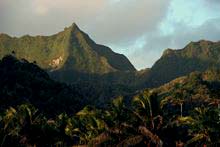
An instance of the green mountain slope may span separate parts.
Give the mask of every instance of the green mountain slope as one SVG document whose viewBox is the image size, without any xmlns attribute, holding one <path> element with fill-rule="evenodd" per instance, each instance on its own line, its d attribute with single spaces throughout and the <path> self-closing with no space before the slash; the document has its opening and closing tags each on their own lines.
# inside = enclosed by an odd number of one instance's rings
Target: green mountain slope
<svg viewBox="0 0 220 147">
<path fill-rule="evenodd" d="M 126 85 L 135 90 L 142 89 L 148 87 L 156 87 L 164 84 L 178 77 L 183 76 L 195 71 L 204 71 L 211 67 L 220 68 L 220 42 L 214 42 L 202 40 L 198 42 L 192 42 L 182 49 L 176 50 L 169 49 L 165 50 L 161 58 L 149 69 L 140 71 L 136 71 L 134 67 L 125 56 L 114 52 L 110 48 L 95 43 L 87 34 L 80 30 L 76 24 L 73 24 L 69 27 L 64 29 L 63 31 L 51 36 L 24 36 L 20 38 L 12 37 L 5 34 L 0 34 L 0 58 L 4 57 L 5 55 L 13 53 L 16 57 L 20 59 L 24 58 L 30 62 L 34 62 L 42 68 L 48 71 L 52 78 L 67 83 L 76 83 L 80 81 L 83 81 L 91 83 L 99 81 L 102 83 L 108 83 Z"/>
<path fill-rule="evenodd" d="M 3 146 L 19 146 L 36 145 L 40 146 L 49 145 L 54 146 L 59 142 L 65 146 L 84 145 L 99 146 L 112 144 L 114 146 L 125 144 L 125 146 L 146 146 L 146 143 L 150 142 L 149 147 L 159 143 L 166 147 L 175 146 L 179 141 L 179 144 L 191 144 L 188 146 L 195 146 L 203 144 L 219 146 L 219 129 L 220 83 L 220 70 L 214 68 L 201 73 L 195 72 L 183 77 L 178 78 L 158 88 L 150 89 L 114 99 L 107 108 L 103 109 L 87 106 L 74 114 L 78 110 L 77 106 L 83 101 L 76 96 L 89 97 L 87 91 L 98 90 L 96 86 L 91 89 L 84 88 L 81 92 L 78 88 L 89 86 L 85 85 L 71 87 L 54 81 L 49 78 L 48 74 L 35 65 L 24 60 L 18 60 L 12 56 L 6 56 L 0 62 L 0 127 L 0 137 Z M 103 143 L 96 140 L 101 140 L 104 135 Z M 196 137 L 202 133 L 202 137 Z M 207 142 L 207 135 L 210 139 Z M 105 136 L 109 137 L 107 141 Z"/>
<path fill-rule="evenodd" d="M 15 106 L 24 103 L 31 103 L 38 108 L 49 115 L 57 114 L 64 111 L 73 113 L 79 110 L 83 107 L 83 103 L 86 103 L 87 100 L 85 98 L 78 90 L 80 88 L 74 88 L 58 82 L 53 81 L 46 72 L 39 68 L 36 64 L 30 63 L 24 59 L 18 60 L 12 56 L 7 56 L 0 60 L 0 104 L 1 106 L 0 111 L 11 106 Z"/>
<path fill-rule="evenodd" d="M 4 56 L 0 62 L 0 112 L 6 108 L 10 106 L 15 106 L 24 103 L 30 103 L 45 113 L 49 115 L 57 114 L 63 112 L 68 113 L 75 113 L 83 107 L 88 104 L 101 107 L 106 107 L 108 103 L 115 97 L 119 95 L 126 95 L 133 92 L 133 90 L 129 88 L 129 86 L 122 84 L 117 84 L 105 82 L 101 80 L 91 81 L 80 81 L 73 83 L 69 85 L 55 81 L 49 77 L 48 73 L 43 70 L 38 66 L 34 63 L 31 63 L 24 59 L 19 60 L 13 56 Z"/>
<path fill-rule="evenodd" d="M 162 84 L 166 83 L 178 77 L 186 75 L 194 71 L 204 71 L 212 67 L 220 68 L 220 42 L 214 42 L 202 40 L 198 42 L 192 42 L 188 44 L 185 48 L 179 50 L 175 50 L 169 49 L 165 50 L 161 58 L 155 63 L 151 69 L 149 77 L 146 83 L 149 83 L 146 85 L 151 86 L 158 86 Z"/>
<path fill-rule="evenodd" d="M 219 93 L 220 87 L 220 71 L 216 69 L 210 69 L 212 70 L 207 70 L 204 72 L 193 72 L 185 76 L 181 77 L 178 78 L 166 84 L 154 89 L 151 90 L 156 93 L 157 93 L 161 108 L 163 109 L 163 113 L 172 114 L 172 115 L 176 113 L 180 115 L 180 103 L 183 103 L 183 115 L 189 115 L 190 111 L 197 107 L 203 106 L 207 107 L 213 104 L 216 108 L 216 103 L 213 103 L 219 101 L 220 101 L 219 97 L 220 95 L 220 91 Z"/>
<path fill-rule="evenodd" d="M 0 58 L 1 58 L 8 54 L 15 53 L 18 59 L 24 58 L 31 62 L 35 62 L 42 68 L 48 70 L 74 70 L 79 72 L 90 73 L 95 73 L 100 74 L 118 71 L 135 71 L 135 68 L 133 66 L 125 56 L 114 52 L 109 48 L 102 45 L 97 44 L 89 38 L 89 36 L 80 30 L 76 24 L 74 24 L 69 27 L 64 29 L 63 31 L 51 36 L 37 36 L 33 37 L 27 35 L 20 38 L 12 37 L 5 34 L 0 34 Z"/>
</svg>

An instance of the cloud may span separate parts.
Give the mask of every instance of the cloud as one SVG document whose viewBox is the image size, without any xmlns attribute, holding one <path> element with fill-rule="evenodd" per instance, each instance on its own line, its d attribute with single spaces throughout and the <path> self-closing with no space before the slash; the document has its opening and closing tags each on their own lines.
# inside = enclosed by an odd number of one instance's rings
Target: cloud
<svg viewBox="0 0 220 147">
<path fill-rule="evenodd" d="M 126 54 L 126 53 L 135 52 L 135 49 L 138 48 L 140 38 L 148 32 L 151 32 L 157 28 L 161 21 L 166 15 L 170 0 L 139 0 L 138 2 L 135 0 L 30 0 L 0 0 L 3 9 L 0 9 L 0 32 L 8 33 L 11 35 L 21 36 L 26 34 L 37 35 L 39 34 L 44 35 L 49 35 L 57 32 L 69 25 L 74 21 L 98 43 L 107 45 L 115 48 L 114 51 Z"/>
<path fill-rule="evenodd" d="M 11 35 L 21 36 L 26 34 L 35 35 L 50 35 L 62 30 L 65 27 L 70 25 L 74 22 L 76 22 L 82 30 L 89 34 L 97 43 L 104 44 L 110 46 L 114 51 L 125 54 L 138 69 L 151 66 L 161 55 L 165 48 L 183 48 L 188 42 L 203 39 L 216 40 L 220 39 L 219 33 L 220 23 L 220 0 L 195 0 L 191 1 L 181 0 L 101 0 L 0 0 L 0 32 L 7 33 Z"/>
<path fill-rule="evenodd" d="M 0 32 L 4 32 L 13 35 L 20 36 L 26 34 L 36 35 L 39 34 L 49 35 L 61 30 L 65 27 L 70 25 L 74 22 L 78 23 L 80 26 L 84 26 L 89 25 L 89 22 L 92 22 L 93 16 L 98 15 L 99 11 L 105 7 L 108 3 L 108 1 L 102 0 L 0 0 L 0 28 Z"/>
<path fill-rule="evenodd" d="M 216 19 L 212 19 L 207 21 L 198 27 L 192 27 L 185 24 L 178 23 L 171 34 L 165 35 L 161 34 L 161 32 L 155 32 L 152 34 L 147 34 L 150 35 L 145 38 L 146 42 L 146 44 L 141 48 L 134 53 L 129 55 L 130 60 L 132 61 L 135 66 L 139 69 L 150 67 L 160 58 L 164 50 L 168 48 L 176 49 L 180 49 L 186 46 L 189 42 L 193 41 L 206 40 L 216 41 L 220 41 L 220 18 Z M 138 56 L 138 61 L 137 59 Z"/>
<path fill-rule="evenodd" d="M 11 34 L 20 36 L 27 33 L 35 35 L 38 34 L 51 34 L 66 26 L 70 25 L 74 20 L 82 29 L 86 31 L 100 43 L 107 44 L 127 44 L 139 36 L 143 35 L 146 31 L 150 31 L 154 29 L 165 15 L 169 4 L 169 0 L 139 0 L 138 2 L 134 0 L 30 0 L 1 0 L 4 9 L 0 9 L 0 13 L 4 14 L 0 19 L 1 31 L 7 32 Z"/>
<path fill-rule="evenodd" d="M 66 13 L 66 15 L 78 16 L 87 15 L 87 17 L 88 17 L 93 14 L 93 13 L 98 11 L 107 4 L 107 1 L 101 0 L 33 0 L 33 5 L 35 5 L 35 10 L 37 10 L 42 7 L 48 10 L 48 13 L 50 10 L 50 13 Z"/>
<path fill-rule="evenodd" d="M 159 24 L 161 20 L 165 17 L 167 9 L 169 5 L 169 1 L 161 0 L 138 0 L 138 2 L 134 0 L 122 0 L 105 8 L 100 15 L 95 16 L 95 20 L 89 27 L 89 31 L 99 42 L 107 44 L 122 44 L 120 45 L 128 44 L 134 41 L 137 37 L 141 36 L 147 32 L 155 29 Z"/>
<path fill-rule="evenodd" d="M 218 11 L 220 8 L 220 3 L 212 0 L 196 0 L 187 2 L 187 4 L 185 0 L 172 0 L 167 11 L 166 15 L 161 22 L 159 27 L 152 31 L 154 32 L 149 32 L 149 31 L 145 33 L 145 39 L 139 42 L 144 45 L 140 48 L 137 48 L 136 51 L 128 54 L 127 55 L 133 64 L 139 69 L 147 67 L 151 67 L 161 56 L 163 52 L 166 48 L 180 49 L 187 45 L 191 41 L 197 41 L 203 39 L 207 40 L 216 41 L 220 40 L 220 11 Z"/>
</svg>

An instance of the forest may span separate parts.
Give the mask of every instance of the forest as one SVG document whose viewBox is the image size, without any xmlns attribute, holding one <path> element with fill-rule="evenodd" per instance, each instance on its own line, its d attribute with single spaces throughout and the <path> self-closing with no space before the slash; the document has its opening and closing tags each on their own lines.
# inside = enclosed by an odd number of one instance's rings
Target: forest
<svg viewBox="0 0 220 147">
<path fill-rule="evenodd" d="M 63 31 L 49 36 L 32 36 L 12 37 L 6 34 L 0 34 L 0 147 L 78 147 L 87 147 L 112 146 L 125 147 L 129 146 L 168 147 L 195 147 L 220 146 L 220 41 L 216 42 L 204 40 L 188 43 L 183 49 L 168 49 L 164 50 L 161 57 L 149 68 L 138 70 L 133 66 L 125 55 L 114 52 L 111 48 L 96 43 L 74 23 L 70 27 L 66 27 Z M 136 60 L 142 60 L 137 55 Z"/>
<path fill-rule="evenodd" d="M 174 80 L 164 85 L 157 88 L 151 88 L 120 96 L 116 96 L 107 102 L 104 107 L 100 107 L 100 104 L 91 104 L 86 95 L 82 95 L 83 92 L 79 92 L 76 85 L 72 86 L 54 81 L 41 69 L 36 64 L 23 60 L 19 60 L 10 55 L 3 58 L 0 62 L 1 75 L 0 79 L 1 95 L 0 124 L 0 142 L 2 147 L 15 146 L 81 146 L 160 146 L 170 147 L 171 146 L 218 146 L 220 142 L 220 103 L 219 94 L 220 85 L 218 77 L 220 72 L 216 69 L 211 69 L 204 72 L 194 72 L 188 75 Z M 91 90 L 82 89 L 87 93 Z"/>
</svg>

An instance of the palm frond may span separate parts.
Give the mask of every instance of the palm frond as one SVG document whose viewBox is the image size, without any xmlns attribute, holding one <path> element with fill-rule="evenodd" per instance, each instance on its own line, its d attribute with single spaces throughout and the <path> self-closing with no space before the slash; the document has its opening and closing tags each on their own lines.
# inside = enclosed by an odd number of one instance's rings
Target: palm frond
<svg viewBox="0 0 220 147">
<path fill-rule="evenodd" d="M 186 145 L 189 145 L 193 143 L 198 142 L 207 137 L 205 134 L 201 133 L 200 134 L 196 134 L 193 138 L 188 141 L 187 141 Z"/>
<path fill-rule="evenodd" d="M 191 116 L 188 116 L 184 117 L 178 117 L 177 119 L 179 124 L 182 125 L 189 125 L 187 124 L 191 125 L 195 124 L 196 120 L 194 120 Z"/>
<path fill-rule="evenodd" d="M 145 127 L 143 126 L 139 126 L 139 130 L 141 134 L 148 138 L 154 143 L 160 146 L 162 146 L 163 142 L 162 141 L 158 136 L 154 134 L 149 130 Z"/>
<path fill-rule="evenodd" d="M 99 145 L 104 142 L 110 139 L 111 138 L 109 133 L 107 131 L 105 132 L 104 132 L 99 135 L 93 139 L 88 143 L 90 147 L 91 146 L 94 147 Z"/>
<path fill-rule="evenodd" d="M 126 139 L 119 143 L 117 146 L 118 147 L 132 146 L 136 145 L 142 141 L 143 140 L 143 136 L 141 135 L 137 135 L 139 136 L 134 136 Z"/>
</svg>

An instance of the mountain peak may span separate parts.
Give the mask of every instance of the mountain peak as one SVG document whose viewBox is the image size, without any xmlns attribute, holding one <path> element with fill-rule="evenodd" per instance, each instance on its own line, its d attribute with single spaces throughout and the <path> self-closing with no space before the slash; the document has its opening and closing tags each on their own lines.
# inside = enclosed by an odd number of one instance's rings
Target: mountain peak
<svg viewBox="0 0 220 147">
<path fill-rule="evenodd" d="M 1 53 L 0 55 L 0 59 L 6 55 L 11 53 L 12 51 L 16 52 L 16 56 L 20 59 L 24 58 L 30 62 L 36 61 L 37 65 L 44 69 L 51 71 L 58 70 L 64 73 L 69 70 L 91 74 L 103 74 L 118 71 L 135 71 L 135 69 L 128 59 L 124 55 L 118 54 L 114 52 L 109 48 L 105 46 L 97 44 L 85 33 L 78 27 L 76 23 L 72 23 L 69 27 L 67 27 L 62 31 L 58 33 L 51 36 L 44 36 L 40 37 L 36 36 L 27 36 L 14 39 L 0 36 L 0 49 Z"/>
<path fill-rule="evenodd" d="M 74 22 L 75 23 L 71 23 L 73 24 L 69 27 L 75 29 L 80 30 L 77 24 Z"/>
<path fill-rule="evenodd" d="M 64 28 L 64 32 L 67 32 L 65 31 L 70 32 L 68 31 L 72 32 L 76 32 L 81 31 L 80 29 L 76 23 L 72 23 L 72 25 L 68 27 L 66 27 Z"/>
<path fill-rule="evenodd" d="M 199 71 L 202 72 L 206 70 L 211 67 L 214 67 L 219 68 L 220 66 L 219 57 L 220 59 L 220 42 L 214 42 L 206 40 L 202 40 L 195 42 L 191 42 L 183 48 L 181 49 L 176 50 L 168 49 L 164 51 L 162 58 L 161 58 L 155 63 L 151 69 L 151 71 L 150 82 L 154 84 L 157 86 L 161 84 L 161 83 L 165 83 L 171 80 L 195 71 Z"/>
</svg>

